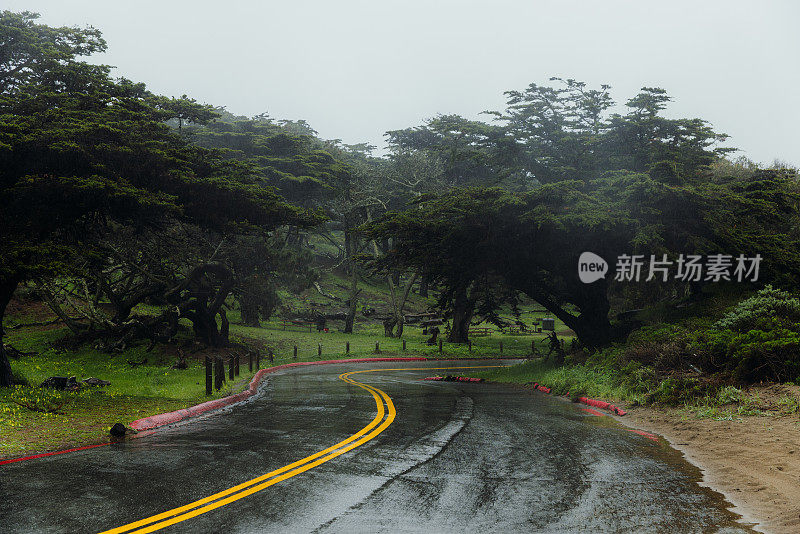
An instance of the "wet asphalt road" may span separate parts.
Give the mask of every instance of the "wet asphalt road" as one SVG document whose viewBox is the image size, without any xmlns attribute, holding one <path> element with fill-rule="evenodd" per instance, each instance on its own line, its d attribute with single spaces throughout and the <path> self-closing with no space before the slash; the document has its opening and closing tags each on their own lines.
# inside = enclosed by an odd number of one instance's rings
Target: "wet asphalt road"
<svg viewBox="0 0 800 534">
<path fill-rule="evenodd" d="M 398 415 L 383 433 L 352 451 L 232 503 L 168 527 L 158 532 L 222 533 L 301 532 L 747 532 L 719 495 L 697 485 L 699 471 L 683 461 L 675 450 L 628 431 L 609 417 L 593 417 L 570 403 L 503 385 L 420 381 L 436 372 L 403 370 L 357 374 L 353 378 L 381 389 L 391 397 Z M 352 435 L 376 416 L 376 402 L 367 391 L 337 379 L 339 373 L 359 369 L 482 364 L 473 362 L 398 362 L 301 367 L 272 375 L 254 401 L 160 432 L 107 447 L 0 466 L 0 532 L 97 532 L 116 527 L 192 502 L 308 456 Z"/>
</svg>

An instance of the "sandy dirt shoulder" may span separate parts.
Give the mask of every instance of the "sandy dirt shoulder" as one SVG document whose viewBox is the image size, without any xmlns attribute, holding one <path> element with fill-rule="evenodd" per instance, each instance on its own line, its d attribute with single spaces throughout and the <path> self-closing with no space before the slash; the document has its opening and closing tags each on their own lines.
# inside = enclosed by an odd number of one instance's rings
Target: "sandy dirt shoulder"
<svg viewBox="0 0 800 534">
<path fill-rule="evenodd" d="M 701 469 L 705 484 L 724 495 L 735 506 L 734 511 L 744 516 L 745 521 L 758 523 L 757 530 L 776 534 L 800 532 L 800 418 L 799 414 L 736 417 L 730 420 L 699 419 L 684 410 L 665 408 L 635 407 L 618 420 L 628 426 L 657 433 L 664 437 L 692 463 Z"/>
</svg>

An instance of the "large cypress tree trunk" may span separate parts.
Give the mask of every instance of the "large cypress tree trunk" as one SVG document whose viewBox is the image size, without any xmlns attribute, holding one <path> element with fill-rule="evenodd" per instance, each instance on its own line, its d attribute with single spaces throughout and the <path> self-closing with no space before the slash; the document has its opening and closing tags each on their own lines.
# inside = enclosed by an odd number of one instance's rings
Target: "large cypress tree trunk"
<svg viewBox="0 0 800 534">
<path fill-rule="evenodd" d="M 222 319 L 222 328 L 220 329 L 216 322 L 216 314 L 212 315 L 203 307 L 198 307 L 200 308 L 183 314 L 192 321 L 193 331 L 196 337 L 207 345 L 214 347 L 223 347 L 229 345 L 228 334 L 228 322 L 223 310 L 220 310 Z"/>
<path fill-rule="evenodd" d="M 228 334 L 229 326 L 223 306 L 226 298 L 230 293 L 234 284 L 233 274 L 225 265 L 210 263 L 195 267 L 184 283 L 173 290 L 174 294 L 181 290 L 189 290 L 189 295 L 180 306 L 183 316 L 192 321 L 193 329 L 195 336 L 208 345 L 215 347 L 223 347 L 229 344 Z M 221 329 L 216 322 L 216 314 L 221 316 Z"/>
<path fill-rule="evenodd" d="M 260 327 L 259 307 L 255 298 L 248 294 L 243 294 L 240 300 L 241 316 L 241 321 L 243 325 L 253 327 Z"/>
<path fill-rule="evenodd" d="M 563 321 L 568 328 L 572 329 L 583 346 L 590 350 L 595 350 L 609 345 L 614 339 L 614 332 L 608 317 L 610 306 L 605 291 L 605 287 L 596 282 L 597 286 L 587 290 L 581 297 L 579 306 L 580 314 L 576 316 L 569 313 L 559 306 L 544 299 L 536 299 L 557 317 Z"/>
<path fill-rule="evenodd" d="M 353 260 L 354 252 L 357 246 L 356 239 L 350 230 L 349 222 L 348 220 L 345 229 L 345 253 L 347 261 L 347 268 L 350 278 L 349 306 L 344 328 L 344 333 L 353 333 L 354 322 L 356 314 L 359 290 L 358 287 L 358 274 L 357 267 Z"/>
<path fill-rule="evenodd" d="M 351 297 L 350 307 L 349 307 L 343 331 L 345 333 L 351 334 L 353 331 L 354 321 L 356 313 L 356 297 Z"/>
<path fill-rule="evenodd" d="M 564 323 L 574 331 L 578 339 L 582 345 L 591 350 L 598 349 L 609 345 L 613 340 L 613 333 L 612 328 L 607 316 L 608 310 L 604 310 L 600 308 L 589 308 L 582 311 L 580 316 Z"/>
<path fill-rule="evenodd" d="M 11 385 L 12 379 L 12 373 L 10 363 L 4 348 L 4 336 L 3 323 L 5 312 L 12 296 L 17 287 L 18 283 L 16 280 L 2 280 L 0 283 L 0 387 L 7 387 Z"/>
<path fill-rule="evenodd" d="M 394 328 L 397 322 L 396 318 L 394 316 L 390 316 L 383 320 L 383 322 L 385 333 L 384 332 L 385 337 L 394 337 Z"/>
<path fill-rule="evenodd" d="M 397 329 L 393 337 L 401 338 L 403 333 L 405 319 L 403 311 L 414 283 L 419 276 L 415 273 L 407 282 L 403 291 L 402 294 L 398 294 L 395 290 L 394 309 L 394 314 L 395 324 Z M 399 285 L 394 287 L 399 289 Z"/>
<path fill-rule="evenodd" d="M 453 303 L 452 328 L 448 337 L 448 341 L 452 343 L 467 343 L 469 340 L 469 329 L 474 309 L 474 302 L 468 297 L 466 288 L 461 288 L 456 291 Z"/>
<path fill-rule="evenodd" d="M 344 333 L 353 333 L 353 329 L 356 312 L 357 309 L 358 295 L 360 291 L 357 287 L 357 273 L 354 266 L 351 265 L 351 282 L 348 313 L 346 319 L 344 329 Z"/>
<path fill-rule="evenodd" d="M 428 296 L 428 278 L 427 276 L 423 276 L 420 282 L 419 289 L 419 293 L 418 293 L 420 297 L 427 298 Z"/>
</svg>

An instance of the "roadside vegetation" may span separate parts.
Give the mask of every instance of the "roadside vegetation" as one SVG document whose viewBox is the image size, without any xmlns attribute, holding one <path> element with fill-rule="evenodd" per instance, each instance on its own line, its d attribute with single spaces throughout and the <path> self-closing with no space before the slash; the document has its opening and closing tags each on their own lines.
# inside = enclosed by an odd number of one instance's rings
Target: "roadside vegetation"
<svg viewBox="0 0 800 534">
<path fill-rule="evenodd" d="M 248 372 L 247 360 L 240 368 L 240 375 L 209 397 L 205 395 L 205 371 L 202 359 L 186 358 L 186 367 L 181 369 L 172 368 L 178 362 L 175 346 L 147 352 L 142 346 L 111 355 L 88 346 L 66 350 L 60 343 L 70 332 L 63 326 L 45 328 L 20 328 L 9 336 L 10 343 L 22 354 L 13 360 L 16 384 L 8 388 L 0 388 L 0 458 L 9 458 L 28 453 L 63 449 L 90 443 L 107 441 L 109 428 L 116 422 L 127 424 L 143 417 L 188 407 L 213 398 L 223 397 L 242 390 L 254 374 Z M 39 387 L 50 376 L 75 377 L 81 388 L 74 391 Z M 111 382 L 106 386 L 81 385 L 83 380 L 92 377 Z"/>
<path fill-rule="evenodd" d="M 586 396 L 626 402 L 630 405 L 659 405 L 683 408 L 694 416 L 725 419 L 754 415 L 792 415 L 798 413 L 800 405 L 800 371 L 798 367 L 798 332 L 800 328 L 800 301 L 791 293 L 768 286 L 737 302 L 730 295 L 722 294 L 704 304 L 677 309 L 651 309 L 641 313 L 642 319 L 651 323 L 633 332 L 625 341 L 592 354 L 576 351 L 568 355 L 564 365 L 556 365 L 551 361 L 536 359 L 505 369 L 493 370 L 474 374 L 490 380 L 519 384 L 539 383 L 551 388 L 555 395 Z M 770 388 L 769 398 L 761 398 L 759 391 Z M 772 385 L 783 384 L 776 393 Z"/>
</svg>

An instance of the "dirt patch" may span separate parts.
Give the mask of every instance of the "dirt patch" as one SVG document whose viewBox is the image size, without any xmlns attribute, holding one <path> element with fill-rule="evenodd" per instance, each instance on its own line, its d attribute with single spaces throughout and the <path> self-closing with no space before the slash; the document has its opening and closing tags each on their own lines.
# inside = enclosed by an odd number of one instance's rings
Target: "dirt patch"
<svg viewBox="0 0 800 534">
<path fill-rule="evenodd" d="M 28 331 L 44 331 L 62 328 L 64 325 L 57 317 L 43 302 L 39 301 L 15 297 L 11 299 L 6 309 L 5 326 L 6 330 L 11 331 L 22 328 Z"/>
<path fill-rule="evenodd" d="M 660 434 L 703 471 L 705 484 L 724 494 L 746 520 L 759 523 L 759 530 L 776 533 L 800 533 L 800 417 L 797 413 L 781 414 L 786 408 L 786 394 L 797 394 L 796 387 L 773 385 L 753 389 L 749 393 L 761 399 L 761 407 L 772 411 L 769 416 L 733 416 L 733 420 L 700 419 L 684 410 L 640 407 L 632 408 L 627 416 L 618 419 L 626 425 Z"/>
<path fill-rule="evenodd" d="M 15 297 L 10 300 L 6 309 L 6 315 L 10 317 L 13 316 L 32 321 L 40 321 L 55 318 L 55 315 L 43 302 L 39 301 Z"/>
</svg>

